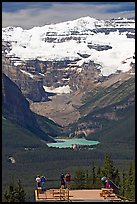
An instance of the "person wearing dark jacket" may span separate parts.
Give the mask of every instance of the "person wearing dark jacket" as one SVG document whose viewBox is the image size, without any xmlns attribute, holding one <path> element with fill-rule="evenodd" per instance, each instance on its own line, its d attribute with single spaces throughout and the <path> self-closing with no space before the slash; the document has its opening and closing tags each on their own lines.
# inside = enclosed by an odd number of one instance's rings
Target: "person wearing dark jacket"
<svg viewBox="0 0 137 204">
<path fill-rule="evenodd" d="M 64 189 L 65 187 L 65 177 L 63 173 L 62 173 L 60 177 L 61 187 L 62 188 Z"/>
</svg>

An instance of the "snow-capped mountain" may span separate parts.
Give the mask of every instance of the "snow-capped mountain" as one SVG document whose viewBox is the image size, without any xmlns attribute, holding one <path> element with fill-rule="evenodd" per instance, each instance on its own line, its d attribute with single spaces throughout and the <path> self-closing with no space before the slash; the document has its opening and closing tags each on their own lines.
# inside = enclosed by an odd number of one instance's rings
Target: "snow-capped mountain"
<svg viewBox="0 0 137 204">
<path fill-rule="evenodd" d="M 48 117 L 59 124 L 65 126 L 77 122 L 76 129 L 69 129 L 68 133 L 76 132 L 76 134 L 87 131 L 91 133 L 97 130 L 102 130 L 107 118 L 108 121 L 115 121 L 119 120 L 123 111 L 128 111 L 127 107 L 134 105 L 135 50 L 135 19 L 125 19 L 121 18 L 109 20 L 98 20 L 90 17 L 86 17 L 71 21 L 39 27 L 35 27 L 29 30 L 24 30 L 19 27 L 8 27 L 2 29 L 2 62 L 4 74 L 10 78 L 19 88 L 23 94 L 29 101 L 30 107 L 33 112 Z M 121 113 L 115 114 L 118 109 Z M 45 103 L 32 103 L 34 102 L 47 102 Z"/>
<path fill-rule="evenodd" d="M 104 76 L 108 76 L 120 70 L 120 71 L 125 72 L 131 69 L 130 63 L 134 63 L 135 45 L 135 19 L 127 19 L 121 18 L 109 20 L 99 20 L 89 17 L 84 17 L 76 20 L 55 24 L 47 25 L 40 27 L 35 27 L 28 30 L 24 30 L 20 27 L 7 27 L 2 29 L 3 50 L 3 54 L 7 57 L 11 57 L 12 61 L 14 62 L 14 66 L 18 66 L 31 60 L 38 60 L 44 62 L 50 61 L 55 62 L 64 61 L 68 61 L 67 67 L 70 67 L 70 62 L 74 61 L 75 66 L 80 68 L 85 64 L 93 62 L 99 66 L 96 67 L 100 70 L 100 74 Z M 7 47 L 7 43 L 9 43 Z"/>
</svg>

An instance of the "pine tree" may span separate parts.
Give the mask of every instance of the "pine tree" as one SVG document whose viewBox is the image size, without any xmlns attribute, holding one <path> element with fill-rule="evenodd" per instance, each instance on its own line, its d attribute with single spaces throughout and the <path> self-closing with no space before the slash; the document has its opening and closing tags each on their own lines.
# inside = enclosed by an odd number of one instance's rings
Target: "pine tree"
<svg viewBox="0 0 137 204">
<path fill-rule="evenodd" d="M 121 192 L 122 196 L 126 199 L 130 199 L 129 200 L 135 201 L 135 170 L 134 163 L 130 163 L 132 164 L 130 165 L 128 171 L 125 173 L 124 169 L 123 172 L 122 177 Z"/>
<path fill-rule="evenodd" d="M 120 175 L 118 167 L 114 172 L 114 178 L 113 176 L 115 184 L 118 186 L 120 186 Z"/>
<path fill-rule="evenodd" d="M 120 194 L 124 197 L 125 197 L 126 185 L 126 178 L 127 176 L 124 170 L 123 170 L 122 174 L 121 187 Z"/>
<path fill-rule="evenodd" d="M 132 162 L 130 166 L 129 165 L 128 176 L 128 189 L 127 194 L 129 199 L 134 200 L 135 198 L 135 175 L 134 166 Z"/>
<path fill-rule="evenodd" d="M 113 181 L 115 181 L 115 168 L 113 162 L 113 160 L 112 160 L 110 155 L 108 154 L 106 154 L 105 157 L 104 161 L 104 165 L 102 169 L 102 175 L 108 178 Z"/>
<path fill-rule="evenodd" d="M 17 201 L 18 199 L 18 202 L 25 202 L 25 195 L 26 195 L 24 190 L 20 179 L 19 178 L 18 183 L 16 189 L 15 189 L 17 193 L 16 196 Z"/>
<path fill-rule="evenodd" d="M 134 202 L 135 200 L 135 162 L 133 160 L 132 165 L 132 174 L 133 178 L 132 176 L 133 181 L 132 179 L 132 185 L 131 183 L 132 187 L 132 196 L 131 197 Z"/>
<path fill-rule="evenodd" d="M 77 170 L 74 177 L 74 187 L 77 189 L 81 189 L 85 188 L 85 178 L 86 180 L 85 172 L 82 170 Z"/>
<path fill-rule="evenodd" d="M 92 182 L 91 180 L 92 184 L 92 188 L 95 188 L 96 180 L 96 175 L 94 162 L 93 161 L 92 168 L 92 175 L 91 173 L 92 177 Z"/>
<path fill-rule="evenodd" d="M 87 189 L 91 188 L 91 173 L 90 175 L 88 170 L 86 171 L 85 180 L 85 188 Z"/>
<path fill-rule="evenodd" d="M 15 189 L 14 184 L 12 181 L 9 185 L 8 190 L 7 189 L 4 195 L 4 198 L 5 202 L 16 202 L 16 193 Z"/>
<path fill-rule="evenodd" d="M 8 187 L 8 191 L 7 189 L 4 195 L 4 198 L 5 202 L 25 202 L 25 195 L 26 195 L 23 188 L 20 179 L 18 182 L 17 186 L 14 185 L 14 181 L 12 180 L 9 185 Z"/>
<path fill-rule="evenodd" d="M 104 187 L 103 182 L 102 184 L 101 178 L 103 177 L 102 170 L 100 167 L 98 167 L 96 175 L 97 175 L 96 178 L 96 186 L 97 188 L 101 188 Z"/>
</svg>

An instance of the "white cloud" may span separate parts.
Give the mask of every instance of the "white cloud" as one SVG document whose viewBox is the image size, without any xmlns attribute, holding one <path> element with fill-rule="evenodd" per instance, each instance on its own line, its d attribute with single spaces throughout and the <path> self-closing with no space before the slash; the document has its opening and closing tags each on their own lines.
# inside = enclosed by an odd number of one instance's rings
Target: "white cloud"
<svg viewBox="0 0 137 204">
<path fill-rule="evenodd" d="M 3 27 L 12 26 L 18 26 L 22 27 L 26 29 L 32 28 L 34 26 L 42 26 L 48 24 L 62 22 L 70 20 L 73 20 L 80 17 L 88 16 L 93 17 L 99 19 L 108 19 L 118 17 L 131 17 L 135 16 L 135 12 L 131 11 L 120 12 L 110 13 L 106 11 L 111 8 L 116 9 L 120 8 L 121 5 L 117 4 L 97 4 L 91 5 L 93 4 L 81 4 L 80 2 L 76 3 L 68 4 L 65 5 L 60 3 L 53 2 L 52 6 L 46 9 L 35 8 L 31 8 L 19 10 L 15 12 L 3 12 L 2 15 L 2 25 Z"/>
</svg>

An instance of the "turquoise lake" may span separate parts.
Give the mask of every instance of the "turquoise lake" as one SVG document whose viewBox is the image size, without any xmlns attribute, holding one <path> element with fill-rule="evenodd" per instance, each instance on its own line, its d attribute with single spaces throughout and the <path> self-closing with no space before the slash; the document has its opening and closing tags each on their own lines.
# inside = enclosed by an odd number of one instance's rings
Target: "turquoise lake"
<svg viewBox="0 0 137 204">
<path fill-rule="evenodd" d="M 66 148 L 70 147 L 71 149 L 72 145 L 76 144 L 79 145 L 96 145 L 100 143 L 97 141 L 90 141 L 83 138 L 76 138 L 74 139 L 55 139 L 56 143 L 48 143 L 46 144 L 50 147 Z"/>
</svg>

